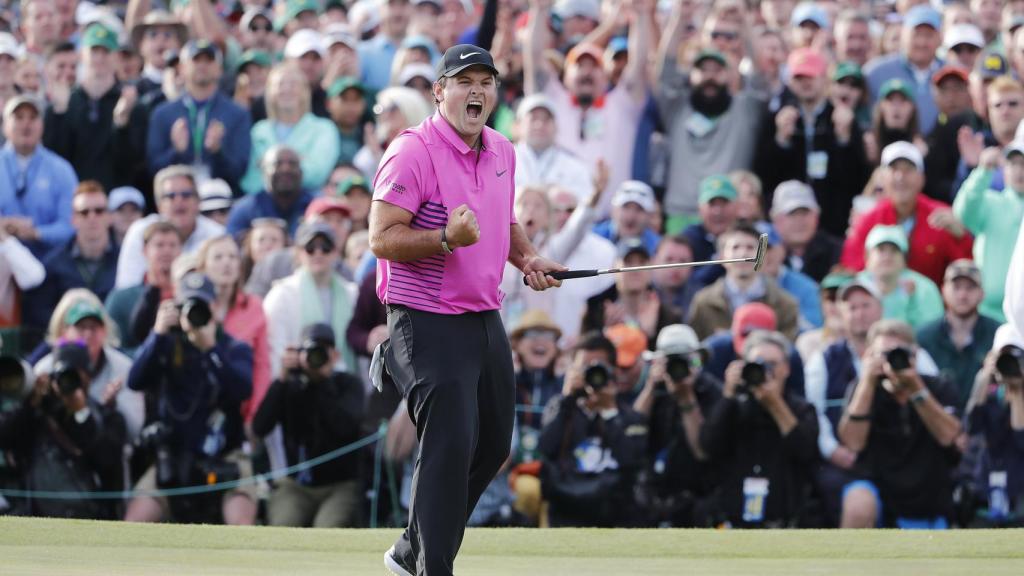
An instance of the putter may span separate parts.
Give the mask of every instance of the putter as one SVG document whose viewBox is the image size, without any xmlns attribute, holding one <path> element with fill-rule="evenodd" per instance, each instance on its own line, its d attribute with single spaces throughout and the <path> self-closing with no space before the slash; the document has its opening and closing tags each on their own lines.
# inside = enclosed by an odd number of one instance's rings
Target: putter
<svg viewBox="0 0 1024 576">
<path fill-rule="evenodd" d="M 652 265 L 622 268 L 581 270 L 572 270 L 547 273 L 547 275 L 557 280 L 563 280 L 596 276 L 606 274 L 610 274 L 665 269 L 706 266 L 733 263 L 754 263 L 754 271 L 759 271 L 762 267 L 768 244 L 768 234 L 761 234 L 758 239 L 758 244 L 755 256 L 750 258 L 731 259 Z M 527 280 L 525 276 L 522 283 L 527 284 Z"/>
</svg>

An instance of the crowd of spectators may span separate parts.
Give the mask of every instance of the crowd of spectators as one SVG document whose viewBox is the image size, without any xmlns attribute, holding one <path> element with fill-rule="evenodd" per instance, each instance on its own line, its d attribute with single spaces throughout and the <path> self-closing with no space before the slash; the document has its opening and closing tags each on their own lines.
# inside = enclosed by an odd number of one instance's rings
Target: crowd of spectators
<svg viewBox="0 0 1024 576">
<path fill-rule="evenodd" d="M 0 492 L 0 513 L 88 518 L 327 527 L 405 524 L 417 432 L 397 390 L 373 391 L 366 368 L 388 330 L 367 230 L 378 165 L 393 138 L 435 114 L 436 64 L 446 48 L 465 42 L 490 51 L 499 71 L 499 104 L 488 124 L 515 143 L 516 218 L 541 255 L 577 270 L 753 257 L 761 234 L 769 238 L 762 269 L 744 263 L 655 270 L 567 281 L 559 290 L 532 293 L 511 264 L 504 271 L 502 313 L 515 356 L 517 409 L 512 454 L 471 515 L 470 525 L 567 526 L 895 527 L 926 528 L 1022 525 L 1024 502 L 1024 1 L 1012 0 L 172 0 L 0 0 L 0 488 L 34 492 L 136 490 L 128 499 L 51 499 Z M 154 489 L 198 487 L 223 482 L 232 489 L 163 498 Z M 361 451 L 331 454 L 380 430 L 387 434 Z"/>
</svg>

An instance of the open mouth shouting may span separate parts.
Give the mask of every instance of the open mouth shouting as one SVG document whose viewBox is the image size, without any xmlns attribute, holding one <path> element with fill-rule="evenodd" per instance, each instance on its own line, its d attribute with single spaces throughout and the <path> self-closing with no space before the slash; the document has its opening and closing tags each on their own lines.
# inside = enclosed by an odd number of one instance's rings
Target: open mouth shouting
<svg viewBox="0 0 1024 576">
<path fill-rule="evenodd" d="M 470 119 L 475 120 L 482 118 L 484 107 L 483 100 L 479 99 L 471 99 L 467 104 L 466 109 L 467 115 Z"/>
</svg>

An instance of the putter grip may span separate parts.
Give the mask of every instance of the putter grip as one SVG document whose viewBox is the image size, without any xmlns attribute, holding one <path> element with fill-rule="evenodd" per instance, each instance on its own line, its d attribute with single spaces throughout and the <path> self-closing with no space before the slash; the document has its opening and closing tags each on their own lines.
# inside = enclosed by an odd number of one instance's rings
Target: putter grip
<svg viewBox="0 0 1024 576">
<path fill-rule="evenodd" d="M 560 271 L 547 273 L 547 275 L 557 280 L 563 280 L 577 278 L 590 277 L 598 275 L 598 270 L 594 269 L 589 270 L 578 270 Z M 528 283 L 524 275 L 523 280 L 524 285 Z"/>
</svg>

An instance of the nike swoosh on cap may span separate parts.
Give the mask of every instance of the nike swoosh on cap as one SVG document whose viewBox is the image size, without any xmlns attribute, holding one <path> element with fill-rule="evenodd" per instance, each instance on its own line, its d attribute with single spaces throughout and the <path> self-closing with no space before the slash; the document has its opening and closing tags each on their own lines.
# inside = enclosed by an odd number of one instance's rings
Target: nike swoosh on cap
<svg viewBox="0 0 1024 576">
<path fill-rule="evenodd" d="M 459 58 L 460 60 L 464 60 L 470 56 L 480 54 L 480 52 L 470 52 L 472 53 L 461 54 Z"/>
</svg>

